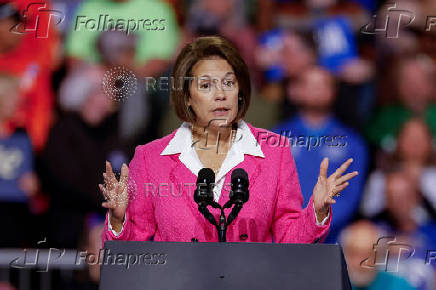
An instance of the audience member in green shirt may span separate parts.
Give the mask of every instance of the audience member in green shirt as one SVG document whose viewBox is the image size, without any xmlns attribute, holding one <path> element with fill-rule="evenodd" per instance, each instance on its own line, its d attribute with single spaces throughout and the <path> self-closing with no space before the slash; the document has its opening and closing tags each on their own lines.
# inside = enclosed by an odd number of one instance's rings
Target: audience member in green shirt
<svg viewBox="0 0 436 290">
<path fill-rule="evenodd" d="M 395 76 L 394 79 L 396 84 L 394 93 L 398 96 L 400 103 L 396 105 L 392 105 L 383 107 L 378 110 L 369 123 L 366 131 L 369 141 L 374 145 L 380 146 L 386 150 L 391 150 L 399 130 L 403 123 L 415 115 L 425 119 L 435 137 L 436 135 L 436 104 L 434 103 L 435 89 L 434 83 L 432 78 L 434 69 L 434 66 L 431 60 L 415 56 L 401 60 L 398 64 L 398 69 L 394 71 Z"/>
<path fill-rule="evenodd" d="M 164 70 L 175 53 L 179 43 L 179 30 L 172 7 L 168 3 L 158 0 L 89 0 L 83 2 L 77 11 L 73 19 L 71 28 L 66 41 L 66 54 L 72 64 L 78 60 L 82 60 L 90 62 L 100 62 L 96 45 L 96 41 L 101 32 L 113 29 L 120 30 L 128 34 L 136 34 L 138 38 L 135 60 L 137 63 L 136 73 L 139 73 L 142 77 L 155 76 Z"/>
</svg>

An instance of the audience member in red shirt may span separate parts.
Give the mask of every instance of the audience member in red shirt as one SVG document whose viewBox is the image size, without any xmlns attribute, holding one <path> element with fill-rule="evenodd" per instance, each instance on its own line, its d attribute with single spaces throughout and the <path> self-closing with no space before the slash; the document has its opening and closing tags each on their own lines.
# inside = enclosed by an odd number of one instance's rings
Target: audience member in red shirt
<svg viewBox="0 0 436 290">
<path fill-rule="evenodd" d="M 32 23 L 38 21 L 37 30 L 44 27 L 43 23 L 56 23 L 53 19 L 49 22 L 50 15 L 43 6 L 30 9 L 26 1 L 19 0 L 11 1 L 0 0 L 0 70 L 20 78 L 20 91 L 19 108 L 16 113 L 12 127 L 18 126 L 25 127 L 30 136 L 34 148 L 37 152 L 42 149 L 47 138 L 51 122 L 53 103 L 53 94 L 51 86 L 51 74 L 57 62 L 58 37 L 53 27 L 47 28 L 47 37 L 40 31 L 32 30 Z M 40 17 L 36 20 L 36 13 Z"/>
</svg>

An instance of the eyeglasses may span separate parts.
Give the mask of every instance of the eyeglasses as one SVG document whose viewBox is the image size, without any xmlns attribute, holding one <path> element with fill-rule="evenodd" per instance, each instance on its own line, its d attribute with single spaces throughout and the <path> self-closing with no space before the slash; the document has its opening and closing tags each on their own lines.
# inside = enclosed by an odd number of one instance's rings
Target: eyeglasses
<svg viewBox="0 0 436 290">
<path fill-rule="evenodd" d="M 236 78 L 232 77 L 226 77 L 220 80 L 219 78 L 213 77 L 203 76 L 199 78 L 193 78 L 194 83 L 197 87 L 198 91 L 207 92 L 211 91 L 215 85 L 215 89 L 219 90 L 228 91 L 236 90 L 237 88 L 237 83 L 238 85 Z"/>
</svg>

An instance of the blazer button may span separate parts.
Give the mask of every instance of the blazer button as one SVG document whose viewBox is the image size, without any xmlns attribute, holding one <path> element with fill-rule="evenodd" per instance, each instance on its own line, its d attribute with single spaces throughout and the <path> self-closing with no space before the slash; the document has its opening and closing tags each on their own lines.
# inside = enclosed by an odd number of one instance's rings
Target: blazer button
<svg viewBox="0 0 436 290">
<path fill-rule="evenodd" d="M 241 240 L 246 240 L 248 237 L 248 235 L 246 234 L 241 234 L 240 237 Z"/>
<path fill-rule="evenodd" d="M 194 237 L 194 238 L 191 239 L 191 242 L 198 242 L 198 239 Z"/>
</svg>

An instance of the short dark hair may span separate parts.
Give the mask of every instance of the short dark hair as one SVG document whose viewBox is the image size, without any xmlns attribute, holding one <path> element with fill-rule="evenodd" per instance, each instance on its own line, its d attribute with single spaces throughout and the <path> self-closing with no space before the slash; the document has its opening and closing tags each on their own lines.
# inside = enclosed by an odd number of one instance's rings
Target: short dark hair
<svg viewBox="0 0 436 290">
<path fill-rule="evenodd" d="M 241 98 L 238 102 L 238 112 L 235 121 L 242 119 L 245 115 L 249 107 L 251 95 L 251 86 L 249 74 L 247 66 L 235 46 L 223 37 L 217 36 L 207 36 L 205 37 L 199 37 L 184 47 L 176 59 L 175 66 L 172 73 L 173 80 L 184 80 L 188 77 L 192 77 L 192 69 L 197 62 L 203 59 L 217 56 L 227 61 L 232 67 L 238 82 L 239 89 L 238 98 Z M 193 123 L 195 120 L 195 114 L 192 109 L 188 107 L 187 102 L 191 96 L 189 90 L 190 82 L 183 81 L 183 88 L 180 90 L 171 90 L 170 95 L 171 101 L 174 106 L 176 114 L 181 120 Z"/>
</svg>

